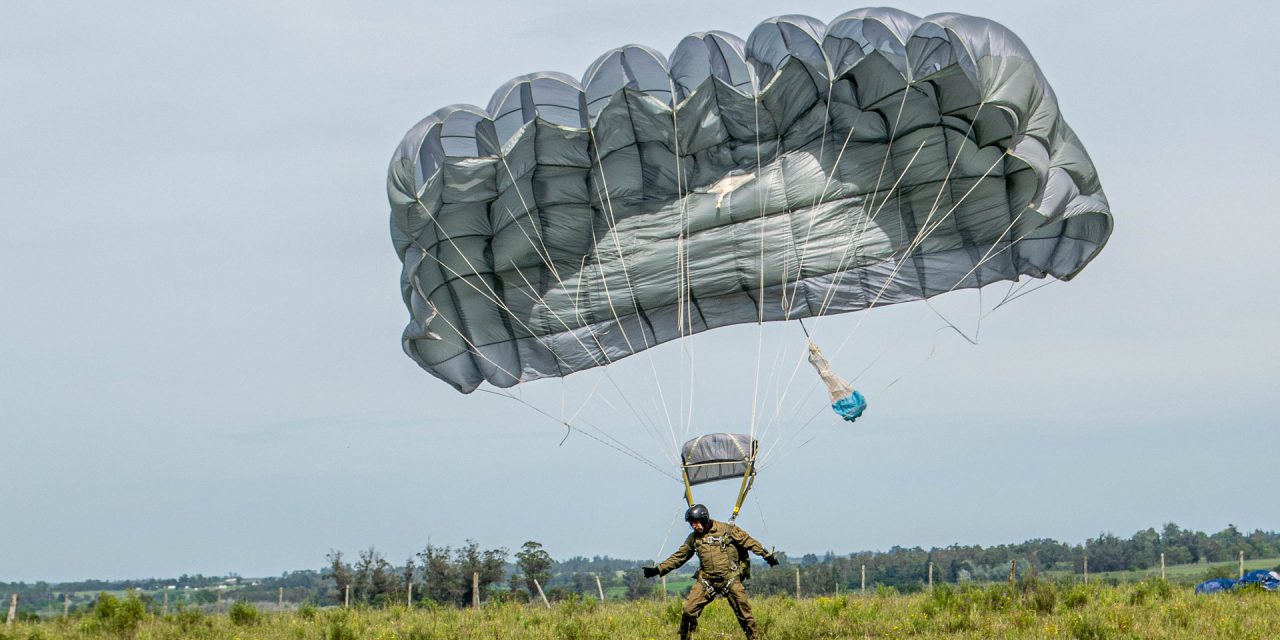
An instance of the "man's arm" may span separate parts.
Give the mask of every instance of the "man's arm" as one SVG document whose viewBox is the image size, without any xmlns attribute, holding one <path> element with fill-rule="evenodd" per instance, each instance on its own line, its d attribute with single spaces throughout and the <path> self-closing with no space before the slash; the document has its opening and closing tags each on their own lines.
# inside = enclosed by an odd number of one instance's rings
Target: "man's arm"
<svg viewBox="0 0 1280 640">
<path fill-rule="evenodd" d="M 731 526 L 730 536 L 738 546 L 756 554 L 760 556 L 771 566 L 775 566 L 778 562 L 774 556 L 764 548 L 762 544 L 751 536 L 744 530 L 736 526 Z"/>
<path fill-rule="evenodd" d="M 694 552 L 693 541 L 695 537 L 691 534 L 686 539 L 684 543 L 666 560 L 657 566 L 659 575 L 664 575 L 673 571 L 683 565 L 693 556 Z"/>
</svg>

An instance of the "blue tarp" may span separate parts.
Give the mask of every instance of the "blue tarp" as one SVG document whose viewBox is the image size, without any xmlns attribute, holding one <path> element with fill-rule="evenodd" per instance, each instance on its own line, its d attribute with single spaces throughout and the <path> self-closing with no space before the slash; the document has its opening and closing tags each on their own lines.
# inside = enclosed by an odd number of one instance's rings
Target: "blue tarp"
<svg viewBox="0 0 1280 640">
<path fill-rule="evenodd" d="M 1244 575 L 1237 583 L 1237 587 L 1243 586 L 1249 584 L 1259 584 L 1265 589 L 1271 591 L 1280 588 L 1280 574 L 1274 571 L 1262 570 L 1255 570 Z"/>
<path fill-rule="evenodd" d="M 1235 581 L 1227 578 L 1210 579 L 1195 586 L 1195 594 L 1208 594 L 1227 592 L 1235 586 Z"/>
<path fill-rule="evenodd" d="M 1258 584 L 1268 591 L 1274 591 L 1280 588 L 1280 574 L 1275 571 L 1261 570 L 1255 570 L 1246 574 L 1238 581 L 1226 578 L 1213 579 L 1198 584 L 1195 588 L 1195 594 L 1212 594 L 1245 587 L 1252 584 Z"/>
</svg>

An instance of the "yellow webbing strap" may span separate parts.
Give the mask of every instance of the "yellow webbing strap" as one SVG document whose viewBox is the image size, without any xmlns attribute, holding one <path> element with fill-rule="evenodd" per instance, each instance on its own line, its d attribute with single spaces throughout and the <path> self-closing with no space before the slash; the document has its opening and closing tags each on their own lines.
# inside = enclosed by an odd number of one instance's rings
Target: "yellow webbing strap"
<svg viewBox="0 0 1280 640">
<path fill-rule="evenodd" d="M 730 523 L 734 521 L 739 513 L 741 506 L 753 483 L 755 474 L 754 463 L 754 459 L 749 463 L 743 478 L 735 505 L 730 519 Z"/>
<path fill-rule="evenodd" d="M 694 504 L 691 487 L 688 477 L 687 468 L 682 467 L 682 476 L 684 481 L 685 491 L 685 497 L 689 506 L 692 507 Z"/>
</svg>

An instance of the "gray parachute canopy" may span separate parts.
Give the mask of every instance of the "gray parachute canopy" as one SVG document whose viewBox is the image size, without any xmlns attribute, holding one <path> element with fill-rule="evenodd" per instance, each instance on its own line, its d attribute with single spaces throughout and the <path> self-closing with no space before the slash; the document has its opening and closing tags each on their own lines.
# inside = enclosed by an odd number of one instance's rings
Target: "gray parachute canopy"
<svg viewBox="0 0 1280 640">
<path fill-rule="evenodd" d="M 681 465 L 690 486 L 726 479 L 741 479 L 746 474 L 754 471 L 754 464 L 758 451 L 758 442 L 748 434 L 718 433 L 711 433 L 689 440 L 681 448 Z"/>
<path fill-rule="evenodd" d="M 724 32 L 692 33 L 668 57 L 644 46 L 625 46 L 606 52 L 578 79 L 550 71 L 516 77 L 498 89 L 486 108 L 459 104 L 440 109 L 410 129 L 392 159 L 388 177 L 392 238 L 403 263 L 401 288 L 412 317 L 402 337 L 405 352 L 427 371 L 467 393 L 485 381 L 500 387 L 605 365 L 663 342 L 724 325 L 850 312 L 1028 276 L 1071 279 L 1102 249 L 1113 223 L 1091 160 L 1060 114 L 1054 93 L 1018 36 L 990 20 L 955 14 L 917 17 L 891 8 L 853 10 L 826 24 L 802 15 L 765 20 L 745 41 Z"/>
</svg>

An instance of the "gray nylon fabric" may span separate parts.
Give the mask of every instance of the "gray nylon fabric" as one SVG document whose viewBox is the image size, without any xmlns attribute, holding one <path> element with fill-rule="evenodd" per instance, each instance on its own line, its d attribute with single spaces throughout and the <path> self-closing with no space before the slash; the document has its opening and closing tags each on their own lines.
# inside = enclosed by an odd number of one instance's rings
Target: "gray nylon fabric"
<svg viewBox="0 0 1280 640">
<path fill-rule="evenodd" d="M 497 90 L 487 108 L 457 104 L 439 110 L 410 129 L 392 158 L 387 180 L 393 243 L 403 263 L 400 288 L 411 317 L 402 339 L 404 349 L 421 367 L 465 393 L 486 381 L 498 388 L 602 366 L 656 345 L 718 326 L 850 312 L 1028 276 L 1071 279 L 1103 248 L 1113 228 L 1109 207 L 1088 153 L 1060 115 L 1054 93 L 1018 36 L 992 21 L 952 13 L 919 18 L 894 9 L 853 10 L 826 24 L 805 16 L 783 16 L 762 22 L 745 41 L 725 32 L 691 33 L 668 58 L 646 46 L 623 46 L 601 55 L 580 81 L 559 72 L 517 76 Z"/>
<path fill-rule="evenodd" d="M 735 478 L 740 479 L 748 472 L 758 450 L 758 443 L 751 436 L 744 434 L 714 433 L 697 437 L 686 442 L 681 448 L 681 461 L 690 485 L 694 485 L 726 479 Z"/>
</svg>

